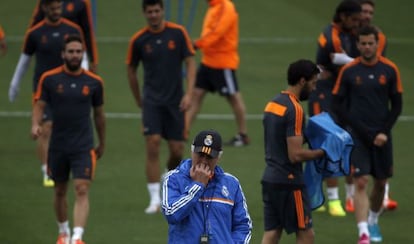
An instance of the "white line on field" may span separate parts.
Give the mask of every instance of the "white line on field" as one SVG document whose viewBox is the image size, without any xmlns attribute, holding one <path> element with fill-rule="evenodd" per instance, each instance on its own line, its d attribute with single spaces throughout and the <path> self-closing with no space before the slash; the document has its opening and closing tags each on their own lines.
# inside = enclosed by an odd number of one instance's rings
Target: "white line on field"
<svg viewBox="0 0 414 244">
<path fill-rule="evenodd" d="M 112 119 L 141 119 L 142 117 L 140 113 L 121 113 L 107 112 L 105 117 Z M 234 114 L 199 114 L 196 119 L 209 120 L 234 120 Z M 26 118 L 31 116 L 31 112 L 23 111 L 0 111 L 0 118 Z M 247 120 L 261 120 L 263 115 L 261 114 L 247 114 L 246 117 Z M 410 115 L 403 115 L 399 117 L 399 121 L 410 122 L 414 121 L 414 116 Z"/>
<path fill-rule="evenodd" d="M 241 44 L 287 44 L 308 43 L 316 43 L 316 38 L 308 37 L 243 37 L 239 39 Z M 131 37 L 117 36 L 97 36 L 97 42 L 102 43 L 128 43 Z M 387 41 L 393 44 L 414 44 L 414 38 L 402 38 L 396 37 L 398 38 L 388 38 Z M 9 42 L 13 42 L 18 43 L 23 42 L 24 38 L 23 36 L 8 36 L 7 39 Z"/>
</svg>

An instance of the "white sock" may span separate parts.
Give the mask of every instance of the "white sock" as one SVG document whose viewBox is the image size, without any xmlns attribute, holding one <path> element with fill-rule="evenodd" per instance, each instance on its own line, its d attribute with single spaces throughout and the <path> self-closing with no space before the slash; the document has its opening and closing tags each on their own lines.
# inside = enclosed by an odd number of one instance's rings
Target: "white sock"
<svg viewBox="0 0 414 244">
<path fill-rule="evenodd" d="M 387 201 L 389 198 L 389 183 L 387 182 L 385 186 L 384 199 L 384 201 Z"/>
<path fill-rule="evenodd" d="M 147 183 L 147 188 L 150 195 L 150 205 L 156 205 L 160 204 L 161 201 L 160 196 L 160 183 L 158 182 L 154 183 Z"/>
<path fill-rule="evenodd" d="M 43 176 L 47 176 L 47 165 L 46 164 L 42 164 L 41 166 L 41 170 L 43 174 Z"/>
<path fill-rule="evenodd" d="M 360 222 L 357 224 L 359 232 L 359 236 L 363 236 L 361 235 L 365 234 L 369 236 L 368 223 L 364 221 L 363 221 L 361 222 Z"/>
<path fill-rule="evenodd" d="M 328 200 L 337 200 L 339 199 L 338 188 L 339 187 L 328 187 L 327 190 Z"/>
<path fill-rule="evenodd" d="M 380 212 L 374 212 L 371 210 L 369 210 L 368 219 L 368 223 L 369 225 L 373 225 L 378 223 L 378 219 L 380 214 Z"/>
<path fill-rule="evenodd" d="M 69 237 L 70 235 L 69 221 L 68 220 L 63 222 L 58 222 L 59 234 L 63 234 L 66 233 Z"/>
<path fill-rule="evenodd" d="M 82 240 L 82 236 L 84 231 L 84 228 L 82 227 L 77 226 L 79 227 L 74 227 L 73 229 L 73 233 L 72 240 Z"/>
<path fill-rule="evenodd" d="M 345 184 L 346 194 L 346 198 L 353 198 L 355 190 L 354 184 Z"/>
</svg>

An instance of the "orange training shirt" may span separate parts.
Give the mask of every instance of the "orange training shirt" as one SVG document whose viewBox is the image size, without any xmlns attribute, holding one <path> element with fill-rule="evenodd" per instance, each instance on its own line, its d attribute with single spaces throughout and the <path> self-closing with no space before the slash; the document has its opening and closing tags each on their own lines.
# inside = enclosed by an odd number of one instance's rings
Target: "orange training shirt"
<svg viewBox="0 0 414 244">
<path fill-rule="evenodd" d="M 200 39 L 195 42 L 195 46 L 201 50 L 202 54 L 202 58 L 201 62 L 207 66 L 220 69 L 237 69 L 239 64 L 238 43 L 239 38 L 238 21 L 238 14 L 233 3 L 229 0 L 211 0 L 209 3 L 209 8 L 206 13 L 204 20 Z"/>
</svg>

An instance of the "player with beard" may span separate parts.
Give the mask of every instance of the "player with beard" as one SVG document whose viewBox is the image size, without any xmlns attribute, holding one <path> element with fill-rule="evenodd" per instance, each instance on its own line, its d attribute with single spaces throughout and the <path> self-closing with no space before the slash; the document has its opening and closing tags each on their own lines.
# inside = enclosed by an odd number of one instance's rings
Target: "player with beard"
<svg viewBox="0 0 414 244">
<path fill-rule="evenodd" d="M 336 8 L 332 23 L 327 26 L 320 35 L 318 39 L 318 44 L 316 62 L 323 70 L 321 74 L 321 78 L 318 82 L 315 90 L 310 95 L 308 105 L 308 109 L 309 117 L 323 112 L 331 112 L 331 92 L 338 73 L 340 69 L 346 62 L 341 63 L 335 54 L 341 54 L 347 57 L 351 60 L 359 55 L 356 45 L 356 39 L 355 34 L 360 25 L 361 7 L 357 1 L 353 0 L 342 0 Z M 347 215 L 339 199 L 338 178 L 326 178 L 328 205 L 330 215 L 341 217 Z M 318 210 L 325 210 L 324 205 Z"/>
<path fill-rule="evenodd" d="M 262 190 L 264 206 L 264 224 L 265 230 L 261 244 L 278 243 L 284 229 L 288 234 L 296 232 L 297 243 L 313 243 L 314 239 L 310 202 L 307 195 L 303 177 L 302 162 L 323 157 L 326 153 L 321 149 L 308 149 L 303 147 L 304 140 L 305 114 L 300 102 L 307 99 L 311 91 L 315 89 L 319 68 L 310 60 L 299 60 L 289 65 L 287 77 L 288 85 L 287 89 L 274 97 L 265 107 L 263 121 L 264 133 L 266 166 L 262 179 Z"/>
<path fill-rule="evenodd" d="M 33 79 L 33 92 L 35 92 L 40 76 L 46 71 L 62 65 L 63 61 L 61 55 L 62 44 L 66 36 L 72 34 L 76 34 L 82 36 L 83 41 L 83 35 L 79 26 L 72 22 L 66 19 L 61 17 L 62 11 L 62 0 L 42 0 L 42 8 L 45 14 L 45 18 L 40 22 L 28 30 L 25 37 L 23 48 L 9 88 L 9 101 L 14 102 L 18 94 L 21 81 L 29 66 L 32 57 L 34 54 L 36 61 Z M 49 177 L 46 170 L 47 154 L 52 124 L 52 118 L 48 107 L 46 108 L 42 123 L 43 131 L 42 135 L 37 140 L 37 152 L 42 165 L 43 179 L 43 185 L 46 187 L 53 187 L 53 182 Z"/>
<path fill-rule="evenodd" d="M 105 120 L 103 106 L 103 80 L 98 76 L 80 67 L 84 50 L 82 40 L 79 36 L 69 36 L 65 41 L 61 55 L 64 61 L 64 65 L 46 72 L 42 75 L 36 92 L 32 118 L 32 136 L 35 140 L 42 135 L 42 115 L 47 104 L 49 105 L 54 119 L 48 156 L 48 166 L 51 176 L 55 183 L 54 206 L 59 229 L 59 235 L 57 244 L 69 244 L 70 234 L 67 207 L 67 194 L 69 175 L 72 174 L 75 190 L 74 213 L 73 219 L 74 223 L 72 244 L 83 244 L 82 237 L 89 212 L 89 201 L 88 196 L 90 185 L 96 169 L 96 160 L 103 155 L 105 143 Z M 91 118 L 91 109 L 93 116 L 95 128 L 99 141 L 98 145 L 94 148 L 94 136 Z"/>
</svg>

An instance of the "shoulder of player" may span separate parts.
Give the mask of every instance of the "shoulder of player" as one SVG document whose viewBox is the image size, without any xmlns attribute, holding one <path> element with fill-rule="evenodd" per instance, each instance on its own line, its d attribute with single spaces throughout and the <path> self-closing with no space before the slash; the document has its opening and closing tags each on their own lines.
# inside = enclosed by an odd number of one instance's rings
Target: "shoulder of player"
<svg viewBox="0 0 414 244">
<path fill-rule="evenodd" d="M 61 23 L 64 25 L 74 28 L 78 30 L 81 30 L 80 26 L 76 23 L 66 18 L 63 18 L 62 16 Z"/>
<path fill-rule="evenodd" d="M 103 84 L 103 79 L 98 75 L 90 71 L 86 70 L 84 70 L 84 74 L 89 77 Z"/>
<path fill-rule="evenodd" d="M 145 27 L 144 27 L 140 29 L 133 34 L 130 39 L 130 42 L 133 42 L 137 41 L 141 38 L 148 32 L 149 32 L 149 27 L 147 26 Z"/>
<path fill-rule="evenodd" d="M 383 64 L 389 67 L 390 67 L 395 70 L 398 70 L 398 68 L 396 64 L 394 62 L 387 58 L 383 56 L 379 56 L 378 61 Z"/>
<path fill-rule="evenodd" d="M 185 27 L 179 24 L 173 22 L 167 21 L 165 23 L 165 28 L 167 29 L 178 30 L 182 32 L 186 32 L 186 31 Z"/>
</svg>

